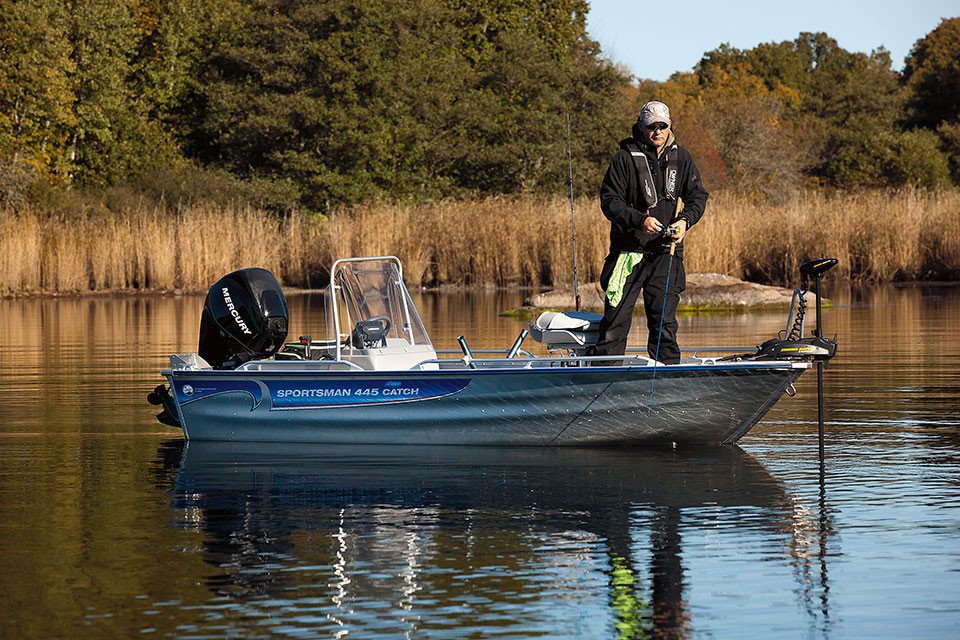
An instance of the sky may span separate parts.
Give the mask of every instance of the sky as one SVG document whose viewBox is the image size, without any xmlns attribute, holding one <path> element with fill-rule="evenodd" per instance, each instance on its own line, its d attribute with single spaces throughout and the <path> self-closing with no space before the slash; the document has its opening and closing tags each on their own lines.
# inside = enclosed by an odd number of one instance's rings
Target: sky
<svg viewBox="0 0 960 640">
<path fill-rule="evenodd" d="M 705 53 L 725 43 L 739 49 L 750 49 L 761 43 L 793 40 L 802 32 L 826 32 L 845 50 L 868 53 L 882 46 L 890 52 L 893 68 L 899 72 L 914 43 L 934 29 L 943 17 L 960 17 L 960 2 L 956 0 L 913 0 L 908 2 L 885 0 L 775 0 L 759 1 L 737 0 L 682 0 L 678 2 L 641 2 L 637 0 L 589 0 L 588 29 L 590 36 L 601 44 L 604 56 L 627 67 L 635 77 L 663 81 L 676 71 L 690 71 Z"/>
</svg>

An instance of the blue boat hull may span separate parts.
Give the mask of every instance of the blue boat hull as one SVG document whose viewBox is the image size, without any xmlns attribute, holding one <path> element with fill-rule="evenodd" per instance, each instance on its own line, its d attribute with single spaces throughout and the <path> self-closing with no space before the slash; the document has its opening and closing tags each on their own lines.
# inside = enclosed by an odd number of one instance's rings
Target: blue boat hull
<svg viewBox="0 0 960 640">
<path fill-rule="evenodd" d="M 594 367 L 509 368 L 379 372 L 363 371 L 261 371 L 165 370 L 186 437 L 193 440 L 334 443 L 485 445 L 604 445 L 678 443 L 718 444 L 736 442 L 755 425 L 810 365 L 805 363 L 760 362 L 659 367 Z"/>
</svg>

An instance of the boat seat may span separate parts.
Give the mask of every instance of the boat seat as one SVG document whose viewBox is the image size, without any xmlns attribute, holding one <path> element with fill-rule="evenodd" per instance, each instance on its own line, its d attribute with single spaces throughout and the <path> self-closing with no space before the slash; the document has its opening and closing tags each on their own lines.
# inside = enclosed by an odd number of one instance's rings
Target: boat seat
<svg viewBox="0 0 960 640">
<path fill-rule="evenodd" d="M 557 312 L 549 311 L 541 314 L 536 321 L 530 323 L 530 333 L 536 341 L 544 344 L 550 349 L 569 349 L 580 350 L 595 344 L 599 337 L 599 326 L 602 316 L 596 313 L 584 311 Z"/>
</svg>

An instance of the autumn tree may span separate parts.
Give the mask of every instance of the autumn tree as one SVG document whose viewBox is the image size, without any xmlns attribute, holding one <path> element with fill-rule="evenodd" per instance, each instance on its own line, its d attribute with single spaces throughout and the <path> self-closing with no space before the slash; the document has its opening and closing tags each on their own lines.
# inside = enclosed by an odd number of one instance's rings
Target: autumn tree
<svg viewBox="0 0 960 640">
<path fill-rule="evenodd" d="M 705 87 L 717 86 L 719 80 L 732 73 L 740 77 L 732 83 L 733 90 L 760 97 L 748 78 L 760 79 L 770 95 L 761 99 L 751 98 L 757 105 L 754 117 L 766 111 L 767 115 L 751 123 L 751 111 L 743 110 L 738 117 L 747 117 L 742 132 L 717 129 L 716 133 L 726 138 L 756 131 L 759 135 L 744 145 L 744 157 L 778 149 L 784 164 L 793 164 L 793 170 L 806 167 L 805 174 L 825 184 L 839 187 L 912 185 L 928 187 L 943 186 L 943 159 L 936 148 L 931 148 L 929 136 L 909 134 L 898 126 L 904 114 L 905 94 L 891 65 L 889 54 L 882 48 L 869 54 L 846 51 L 825 33 L 803 33 L 793 41 L 764 44 L 744 52 L 725 46 L 706 54 L 696 69 Z M 921 170 L 906 165 L 908 155 L 901 152 L 912 144 L 920 144 L 933 155 L 926 159 Z M 764 140 L 776 139 L 778 133 L 783 134 L 776 145 L 763 147 Z M 719 115 L 726 106 L 721 102 L 708 107 Z M 777 125 L 770 132 L 763 132 L 764 123 Z M 785 176 L 772 175 L 773 181 L 780 182 Z"/>
<path fill-rule="evenodd" d="M 789 114 L 796 111 L 800 97 L 797 91 L 781 83 L 766 84 L 747 61 L 731 62 L 720 67 L 707 65 L 697 71 L 699 78 L 699 100 L 704 106 L 701 120 L 712 135 L 715 147 L 727 163 L 731 184 L 740 190 L 778 197 L 799 187 L 802 181 L 803 173 L 810 165 L 810 154 Z"/>
</svg>

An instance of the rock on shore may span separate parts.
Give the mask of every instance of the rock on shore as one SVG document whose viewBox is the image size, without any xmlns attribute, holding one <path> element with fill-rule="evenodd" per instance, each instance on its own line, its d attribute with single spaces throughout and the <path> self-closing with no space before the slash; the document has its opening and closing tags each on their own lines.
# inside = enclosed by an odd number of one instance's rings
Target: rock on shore
<svg viewBox="0 0 960 640">
<path fill-rule="evenodd" d="M 679 309 L 685 311 L 744 310 L 770 307 L 775 308 L 785 308 L 789 305 L 793 290 L 781 287 L 762 285 L 745 281 L 726 275 L 714 273 L 687 274 L 686 290 L 682 293 Z M 566 309 L 574 307 L 572 288 L 552 290 L 533 295 L 524 302 L 524 306 L 536 309 Z M 587 309 L 602 310 L 603 304 L 603 295 L 598 282 L 581 284 L 579 288 L 583 307 Z M 642 295 L 637 306 L 642 307 Z"/>
</svg>

